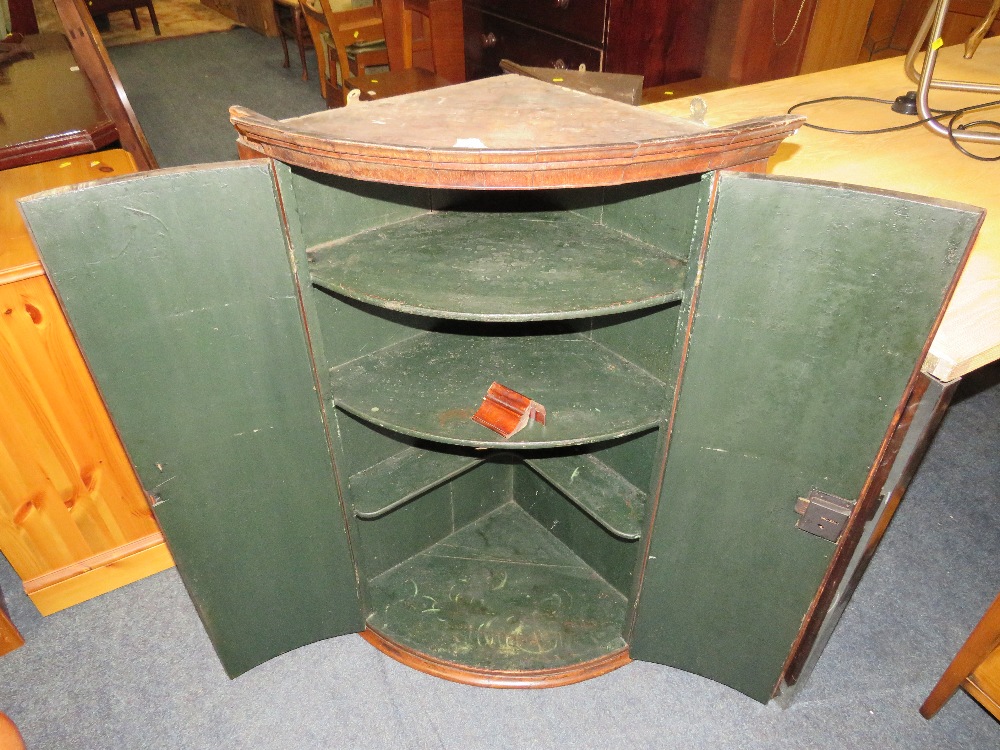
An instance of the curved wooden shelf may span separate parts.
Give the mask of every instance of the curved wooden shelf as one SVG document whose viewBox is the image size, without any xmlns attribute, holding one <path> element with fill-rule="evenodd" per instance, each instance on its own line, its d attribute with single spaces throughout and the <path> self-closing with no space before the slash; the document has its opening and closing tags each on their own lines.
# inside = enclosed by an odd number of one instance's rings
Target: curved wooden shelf
<svg viewBox="0 0 1000 750">
<path fill-rule="evenodd" d="M 604 673 L 628 661 L 627 644 L 621 634 L 628 611 L 627 598 L 516 503 L 509 502 L 368 582 L 371 610 L 366 622 L 370 641 L 386 653 L 413 667 L 459 682 L 494 687 L 544 687 L 575 682 Z"/>
<path fill-rule="evenodd" d="M 681 300 L 687 265 L 661 249 L 567 211 L 496 212 L 440 211 L 364 232 L 310 249 L 310 276 L 314 285 L 371 305 L 401 312 L 439 318 L 497 322 L 514 322 L 568 319 L 620 313 Z"/>
<path fill-rule="evenodd" d="M 517 336 L 490 338 L 432 333 L 419 335 L 332 369 L 329 380 L 336 406 L 368 422 L 407 436 L 448 444 L 485 448 L 539 448 L 589 444 L 637 433 L 657 424 L 668 401 L 668 387 L 633 364 L 583 336 Z M 471 419 L 492 381 L 499 381 L 545 405 L 548 415 L 545 426 L 534 423 L 507 440 Z"/>
<path fill-rule="evenodd" d="M 243 107 L 230 108 L 242 156 L 268 156 L 294 166 L 356 179 L 434 188 L 521 189 L 604 186 L 690 174 L 729 167 L 760 169 L 785 137 L 794 132 L 805 118 L 788 115 L 759 118 L 717 129 L 519 76 L 510 75 L 484 79 L 276 122 Z"/>
<path fill-rule="evenodd" d="M 399 644 L 369 627 L 359 634 L 370 644 L 391 658 L 407 666 L 439 678 L 476 687 L 517 689 L 535 689 L 557 687 L 573 684 L 606 674 L 631 662 L 627 647 L 602 657 L 571 666 L 541 670 L 511 671 L 485 670 L 435 658 Z"/>
</svg>

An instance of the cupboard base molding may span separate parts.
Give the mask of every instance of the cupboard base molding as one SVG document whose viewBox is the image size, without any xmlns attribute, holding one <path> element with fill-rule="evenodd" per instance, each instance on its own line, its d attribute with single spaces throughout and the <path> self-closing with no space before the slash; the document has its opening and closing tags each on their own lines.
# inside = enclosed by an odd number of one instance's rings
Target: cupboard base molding
<svg viewBox="0 0 1000 750">
<path fill-rule="evenodd" d="M 520 689 L 532 689 L 556 687 L 573 684 L 606 674 L 631 662 L 627 649 L 618 650 L 603 657 L 578 664 L 561 668 L 515 672 L 483 670 L 435 658 L 394 642 L 368 626 L 360 635 L 370 644 L 391 658 L 407 666 L 436 677 L 459 683 L 478 687 Z"/>
<path fill-rule="evenodd" d="M 174 562 L 161 533 L 157 532 L 127 544 L 98 554 L 38 577 L 24 581 L 25 592 L 43 615 L 49 615 L 172 567 Z"/>
</svg>

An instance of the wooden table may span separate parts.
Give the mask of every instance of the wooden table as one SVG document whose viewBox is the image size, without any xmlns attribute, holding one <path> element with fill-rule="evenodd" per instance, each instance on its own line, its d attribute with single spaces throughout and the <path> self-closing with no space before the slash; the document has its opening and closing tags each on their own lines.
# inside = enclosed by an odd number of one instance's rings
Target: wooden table
<svg viewBox="0 0 1000 750">
<path fill-rule="evenodd" d="M 821 179 L 924 195 L 980 206 L 987 209 L 986 221 L 925 362 L 924 371 L 942 381 L 950 381 L 1000 358 L 1000 165 L 977 161 L 960 154 L 946 139 L 920 127 L 899 132 L 867 136 L 834 134 L 805 128 L 786 140 L 769 162 L 768 173 Z M 765 114 L 779 114 L 798 102 L 838 95 L 860 95 L 891 99 L 917 87 L 905 77 L 902 58 L 895 58 L 702 95 L 708 106 L 706 122 L 714 127 Z M 913 121 L 890 110 L 888 106 L 864 102 L 829 102 L 799 109 L 816 125 L 852 129 L 872 129 Z M 961 47 L 942 48 L 935 78 L 1000 83 L 1000 38 L 985 40 L 972 60 L 962 60 Z M 997 97 L 956 92 L 932 91 L 929 104 L 936 108 L 955 108 L 991 100 Z M 688 117 L 690 98 L 649 105 L 652 110 Z M 982 155 L 1000 155 L 998 146 L 972 148 Z M 971 117 L 997 119 L 1000 109 L 995 108 Z"/>
<path fill-rule="evenodd" d="M 25 37 L 24 43 L 34 52 L 34 58 L 20 59 L 0 69 L 0 170 L 95 151 L 118 140 L 118 130 L 101 105 L 92 85 L 79 67 L 64 37 L 60 34 L 51 33 Z"/>
</svg>

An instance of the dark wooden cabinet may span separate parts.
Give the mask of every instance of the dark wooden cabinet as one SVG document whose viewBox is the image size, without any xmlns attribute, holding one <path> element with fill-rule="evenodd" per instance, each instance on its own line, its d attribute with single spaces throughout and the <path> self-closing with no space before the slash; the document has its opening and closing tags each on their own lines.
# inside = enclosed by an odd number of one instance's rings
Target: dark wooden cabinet
<svg viewBox="0 0 1000 750">
<path fill-rule="evenodd" d="M 798 500 L 818 489 L 846 499 L 852 524 L 869 517 L 904 425 L 900 404 L 911 396 L 918 362 L 981 216 L 977 210 L 895 195 L 731 171 L 759 166 L 799 120 L 783 115 L 715 131 L 516 76 L 504 76 L 279 122 L 234 109 L 242 155 L 271 159 L 168 170 L 25 201 L 23 210 L 206 627 L 231 675 L 304 643 L 357 630 L 386 653 L 427 672 L 477 685 L 546 686 L 593 677 L 636 658 L 682 667 L 767 701 L 780 683 L 834 557 L 849 554 L 857 534 L 834 542 L 799 529 Z M 495 380 L 544 405 L 547 419 L 505 439 L 470 418 Z"/>
<path fill-rule="evenodd" d="M 521 65 L 577 69 L 582 63 L 589 70 L 644 75 L 647 86 L 700 76 L 712 5 L 694 0 L 545 0 L 464 0 L 464 13 L 467 74 L 471 78 L 498 74 L 500 59 L 509 59 Z"/>
</svg>

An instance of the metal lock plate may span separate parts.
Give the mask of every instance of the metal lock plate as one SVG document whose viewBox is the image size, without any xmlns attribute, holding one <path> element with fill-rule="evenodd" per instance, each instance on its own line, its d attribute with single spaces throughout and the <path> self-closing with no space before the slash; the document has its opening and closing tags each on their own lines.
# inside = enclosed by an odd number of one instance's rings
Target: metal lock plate
<svg viewBox="0 0 1000 750">
<path fill-rule="evenodd" d="M 843 531 L 855 503 L 833 495 L 816 490 L 812 490 L 806 498 L 799 498 L 795 510 L 802 516 L 796 524 L 799 529 L 821 537 L 830 541 L 837 542 Z"/>
</svg>

